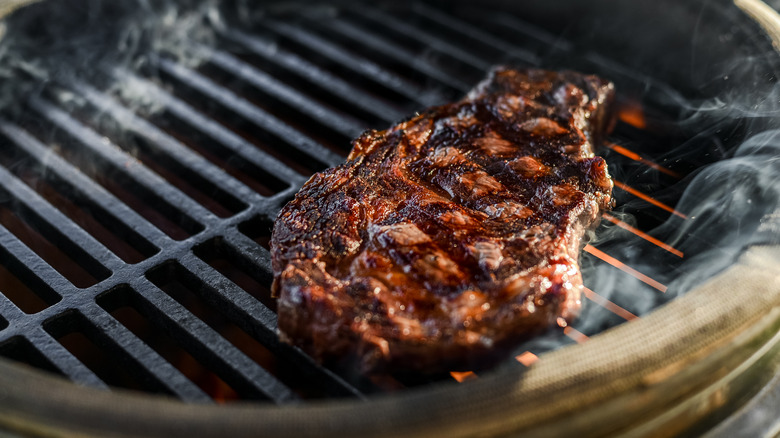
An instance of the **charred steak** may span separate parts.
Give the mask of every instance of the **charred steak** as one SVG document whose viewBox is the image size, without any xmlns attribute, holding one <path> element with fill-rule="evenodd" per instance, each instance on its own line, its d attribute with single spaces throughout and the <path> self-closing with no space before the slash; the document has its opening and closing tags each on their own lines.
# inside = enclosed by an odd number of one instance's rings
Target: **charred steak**
<svg viewBox="0 0 780 438">
<path fill-rule="evenodd" d="M 612 183 L 604 160 L 593 155 L 593 148 L 613 125 L 610 110 L 614 86 L 598 77 L 569 72 L 497 68 L 460 102 L 434 107 L 384 131 L 367 131 L 354 141 L 346 163 L 313 176 L 279 214 L 272 234 L 271 251 L 281 340 L 297 345 L 319 360 L 354 358 L 364 373 L 381 370 L 438 371 L 473 365 L 495 349 L 509 347 L 557 322 L 572 319 L 579 310 L 582 281 L 578 263 L 582 235 L 598 220 L 599 212 L 611 206 Z"/>
</svg>

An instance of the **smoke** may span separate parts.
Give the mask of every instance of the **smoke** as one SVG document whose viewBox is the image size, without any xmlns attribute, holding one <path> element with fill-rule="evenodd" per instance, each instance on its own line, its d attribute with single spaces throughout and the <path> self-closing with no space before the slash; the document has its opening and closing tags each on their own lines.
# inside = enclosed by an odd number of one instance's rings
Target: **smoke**
<svg viewBox="0 0 780 438">
<path fill-rule="evenodd" d="M 706 125 L 714 127 L 721 123 L 740 119 L 773 118 L 780 116 L 780 88 L 775 86 L 766 86 L 767 82 L 775 82 L 773 74 L 766 71 L 767 66 L 777 55 L 773 52 L 758 55 L 742 56 L 729 59 L 720 65 L 711 65 L 710 74 L 699 85 L 702 89 L 716 90 L 711 96 L 701 99 L 693 99 L 680 93 L 665 93 L 657 95 L 659 103 L 669 108 L 678 108 L 681 112 L 681 118 L 676 123 L 682 128 Z"/>
<path fill-rule="evenodd" d="M 682 156 L 692 150 L 715 155 L 720 161 L 704 166 L 678 184 L 685 188 L 675 208 L 689 216 L 686 220 L 673 215 L 652 233 L 666 237 L 665 241 L 686 254 L 684 263 L 668 277 L 669 298 L 682 294 L 729 266 L 746 247 L 753 244 L 780 244 L 780 235 L 776 226 L 780 206 L 780 87 L 771 73 L 767 73 L 767 64 L 773 65 L 777 54 L 772 52 L 724 59 L 720 65 L 709 66 L 709 78 L 700 84 L 701 89 L 716 90 L 710 97 L 699 99 L 684 99 L 678 94 L 668 94 L 666 105 L 673 105 L 681 109 L 680 119 L 674 123 L 680 130 L 691 133 L 690 139 L 666 153 L 666 157 Z"/>
<path fill-rule="evenodd" d="M 708 166 L 695 177 L 684 194 L 679 204 L 689 212 L 689 221 L 671 220 L 662 227 L 674 230 L 670 243 L 692 255 L 683 266 L 682 272 L 669 287 L 676 294 L 682 293 L 728 266 L 745 247 L 751 244 L 780 243 L 780 237 L 772 227 L 780 210 L 780 130 L 770 130 L 751 137 L 738 147 L 733 157 Z"/>
<path fill-rule="evenodd" d="M 4 23 L 6 31 L 0 43 L 0 82 L 13 83 L 15 87 L 0 87 L 0 109 L 16 110 L 24 97 L 39 93 L 52 83 L 66 83 L 75 78 L 88 82 L 103 81 L 99 65 L 123 66 L 135 71 L 149 64 L 149 53 L 162 53 L 188 66 L 198 65 L 202 60 L 192 49 L 194 41 L 204 44 L 212 44 L 215 38 L 211 23 L 219 20 L 218 0 L 126 0 L 115 2 L 95 0 L 74 0 L 65 2 L 46 1 L 26 7 L 16 12 Z M 140 107 L 155 105 L 144 94 L 118 84 L 109 85 L 109 90 L 122 94 Z M 81 103 L 75 95 L 64 92 L 61 96 L 63 102 Z"/>
</svg>

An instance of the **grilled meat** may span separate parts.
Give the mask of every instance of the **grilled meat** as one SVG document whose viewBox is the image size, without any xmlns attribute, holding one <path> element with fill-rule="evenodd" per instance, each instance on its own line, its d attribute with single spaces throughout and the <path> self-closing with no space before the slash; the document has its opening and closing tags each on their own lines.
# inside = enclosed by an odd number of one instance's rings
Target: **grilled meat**
<svg viewBox="0 0 780 438">
<path fill-rule="evenodd" d="M 436 107 L 383 131 L 368 131 L 355 140 L 346 163 L 313 176 L 278 216 L 270 243 L 281 340 L 297 345 L 319 360 L 356 358 L 363 373 L 381 370 L 434 371 L 468 366 L 557 322 L 573 319 L 579 309 L 582 282 L 577 260 L 584 231 L 596 223 L 600 211 L 610 208 L 612 184 L 604 161 L 591 150 L 614 124 L 609 109 L 613 94 L 612 84 L 597 77 L 577 73 L 497 68 L 460 102 Z"/>
</svg>

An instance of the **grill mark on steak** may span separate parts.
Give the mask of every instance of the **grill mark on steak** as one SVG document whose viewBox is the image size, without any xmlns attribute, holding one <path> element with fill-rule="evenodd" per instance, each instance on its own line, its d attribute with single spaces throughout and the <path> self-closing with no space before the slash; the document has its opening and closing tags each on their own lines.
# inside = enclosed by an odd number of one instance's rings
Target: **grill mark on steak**
<svg viewBox="0 0 780 438">
<path fill-rule="evenodd" d="M 278 297 L 280 339 L 299 346 L 320 361 L 356 359 L 361 371 L 397 370 L 429 372 L 476 366 L 494 353 L 550 326 L 560 317 L 570 321 L 579 310 L 582 284 L 578 263 L 582 235 L 597 222 L 599 212 L 612 206 L 612 184 L 603 158 L 593 156 L 593 147 L 614 124 L 610 109 L 614 86 L 598 77 L 569 72 L 497 68 L 460 102 L 432 108 L 384 131 L 368 131 L 353 141 L 353 150 L 344 164 L 313 176 L 278 215 L 271 241 L 274 290 Z"/>
</svg>

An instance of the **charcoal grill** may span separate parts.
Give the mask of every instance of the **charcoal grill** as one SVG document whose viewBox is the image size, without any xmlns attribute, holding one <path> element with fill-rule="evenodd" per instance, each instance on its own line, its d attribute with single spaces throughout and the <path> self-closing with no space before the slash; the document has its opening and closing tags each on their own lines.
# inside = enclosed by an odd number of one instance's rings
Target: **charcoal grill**
<svg viewBox="0 0 780 438">
<path fill-rule="evenodd" d="M 476 8 L 464 2 L 415 1 L 400 5 L 350 2 L 281 4 L 250 8 L 228 2 L 200 17 L 208 37 L 192 36 L 181 53 L 140 39 L 125 60 L 94 54 L 89 69 L 66 68 L 64 73 L 37 79 L 32 68 L 4 91 L 19 102 L 5 107 L 0 122 L 0 354 L 9 360 L 0 361 L 0 423 L 11 432 L 44 436 L 149 436 L 364 435 L 455 436 L 582 434 L 593 436 L 629 431 L 638 435 L 702 432 L 739 407 L 776 372 L 780 296 L 776 216 L 766 216 L 737 247 L 718 248 L 688 230 L 695 192 L 682 192 L 706 165 L 732 157 L 737 146 L 753 134 L 778 127 L 775 114 L 760 107 L 748 115 L 698 114 L 691 107 L 716 96 L 744 94 L 753 103 L 775 96 L 780 20 L 763 2 L 744 0 L 736 2 L 666 3 L 663 15 L 655 2 L 632 2 L 631 7 L 602 2 L 575 3 L 556 1 L 534 6 L 488 2 Z M 495 63 L 593 71 L 618 83 L 621 122 L 603 152 L 616 179 L 617 212 L 606 216 L 594 242 L 585 248 L 586 310 L 581 320 L 528 343 L 496 370 L 456 370 L 444 375 L 367 378 L 318 365 L 300 350 L 277 341 L 268 246 L 274 216 L 312 173 L 343 161 L 350 140 L 366 128 L 382 128 L 424 107 L 457 99 Z M 83 35 L 71 29 L 117 19 L 117 29 L 132 25 L 133 11 L 94 0 L 66 10 L 51 0 L 20 9 L 6 20 L 6 39 L 40 34 L 40 23 L 57 18 L 66 35 Z M 677 280 L 691 258 L 712 248 L 727 254 L 694 286 Z M 57 34 L 35 39 L 58 57 Z M 632 293 L 606 287 L 603 273 Z M 109 38 L 102 51 L 129 40 Z"/>
</svg>

